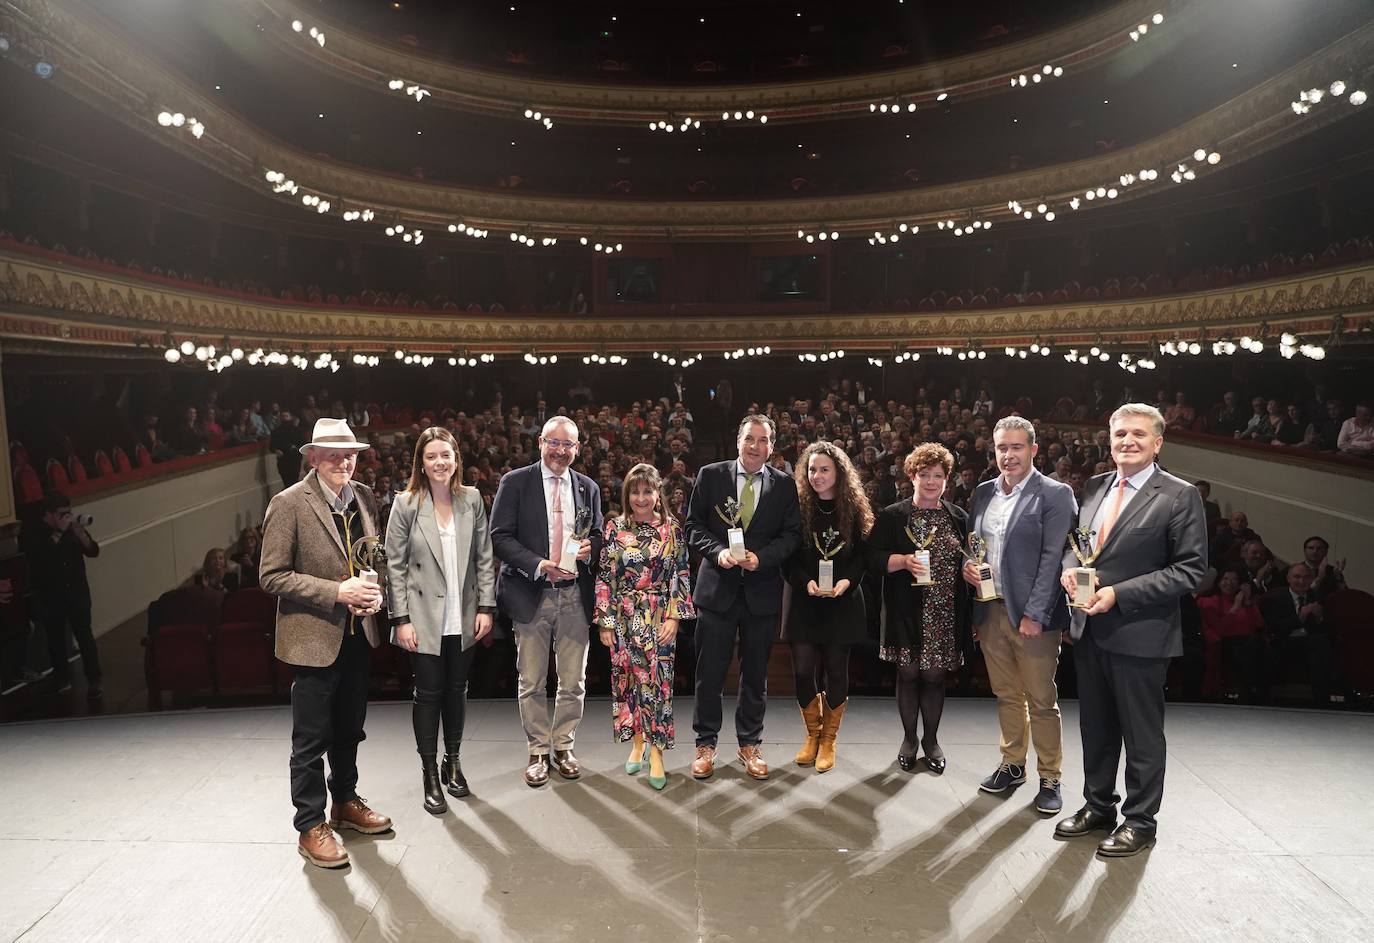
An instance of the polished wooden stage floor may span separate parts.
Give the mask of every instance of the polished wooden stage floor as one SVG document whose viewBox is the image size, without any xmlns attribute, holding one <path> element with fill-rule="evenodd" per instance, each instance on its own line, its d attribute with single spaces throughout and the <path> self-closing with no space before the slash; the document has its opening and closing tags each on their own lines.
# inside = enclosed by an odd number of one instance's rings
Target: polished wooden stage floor
<svg viewBox="0 0 1374 943">
<path fill-rule="evenodd" d="M 393 835 L 345 838 L 354 864 L 342 873 L 310 868 L 295 852 L 287 785 L 290 711 L 280 707 L 48 721 L 0 726 L 0 791 L 10 823 L 0 836 L 0 941 L 482 940 L 633 941 L 1068 940 L 1369 941 L 1374 920 L 1374 811 L 1368 762 L 1374 715 L 1171 704 L 1168 715 L 1169 769 L 1157 847 L 1133 860 L 1096 859 L 1092 841 L 1058 842 L 1049 821 L 1031 810 L 1032 785 L 1005 799 L 980 794 L 975 786 L 997 762 L 995 709 L 990 701 L 950 700 L 940 738 L 951 762 L 945 776 L 902 772 L 893 761 L 900 728 L 891 701 L 854 700 L 845 719 L 838 768 L 821 776 L 790 764 L 802 727 L 792 702 L 772 699 L 765 748 L 774 773 L 766 784 L 750 781 L 732 757 L 709 783 L 690 779 L 690 700 L 679 700 L 681 745 L 669 754 L 669 785 L 661 794 L 621 769 L 628 748 L 610 742 L 607 701 L 591 701 L 577 749 L 587 771 L 580 781 L 531 790 L 519 779 L 526 752 L 513 702 L 473 702 L 463 760 L 474 794 L 438 818 L 422 811 L 407 704 L 373 705 L 361 754 L 362 795 L 397 822 Z M 1065 703 L 1066 807 L 1076 808 L 1081 782 L 1076 703 Z"/>
</svg>

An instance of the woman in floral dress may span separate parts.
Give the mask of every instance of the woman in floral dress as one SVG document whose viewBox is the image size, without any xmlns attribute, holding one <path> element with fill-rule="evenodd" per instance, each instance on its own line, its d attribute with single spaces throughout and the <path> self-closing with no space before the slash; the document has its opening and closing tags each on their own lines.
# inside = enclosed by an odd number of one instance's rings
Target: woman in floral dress
<svg viewBox="0 0 1374 943">
<path fill-rule="evenodd" d="M 662 752 L 675 744 L 672 697 L 677 632 L 681 620 L 697 616 L 691 598 L 688 550 L 680 524 L 664 510 L 661 476 L 652 465 L 640 463 L 627 473 L 622 490 L 623 514 L 607 520 L 597 580 L 595 621 L 603 643 L 611 649 L 614 736 L 621 741 L 632 740 L 632 750 L 624 768 L 632 775 L 642 770 L 647 752 L 651 785 L 661 790 L 666 783 Z"/>
</svg>

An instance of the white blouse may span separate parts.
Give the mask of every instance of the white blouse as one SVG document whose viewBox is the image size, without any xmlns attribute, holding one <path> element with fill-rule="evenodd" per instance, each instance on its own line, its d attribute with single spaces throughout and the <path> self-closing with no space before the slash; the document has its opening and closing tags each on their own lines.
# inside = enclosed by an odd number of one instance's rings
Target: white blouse
<svg viewBox="0 0 1374 943">
<path fill-rule="evenodd" d="M 458 636 L 462 635 L 461 620 L 461 585 L 457 568 L 456 528 L 452 518 L 447 528 L 439 524 L 438 531 L 440 538 L 446 589 L 442 636 Z"/>
</svg>

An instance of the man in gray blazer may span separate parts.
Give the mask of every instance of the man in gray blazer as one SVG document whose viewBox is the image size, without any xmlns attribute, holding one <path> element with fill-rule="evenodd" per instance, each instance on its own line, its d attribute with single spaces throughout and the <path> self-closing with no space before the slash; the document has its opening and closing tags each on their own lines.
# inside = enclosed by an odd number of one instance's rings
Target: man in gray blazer
<svg viewBox="0 0 1374 943">
<path fill-rule="evenodd" d="M 1124 742 L 1126 753 L 1124 823 L 1097 846 L 1103 857 L 1131 856 L 1155 844 L 1156 816 L 1162 801 L 1166 753 L 1164 729 L 1164 685 L 1170 659 L 1182 654 L 1180 598 L 1197 590 L 1207 569 L 1207 531 L 1202 499 L 1194 486 L 1160 469 L 1155 462 L 1162 445 L 1165 422 L 1156 407 L 1129 402 L 1112 413 L 1110 424 L 1111 448 L 1117 471 L 1094 477 L 1086 485 L 1077 523 L 1094 532 L 1096 590 L 1086 608 L 1072 610 L 1070 631 L 1074 642 L 1085 775 L 1085 805 L 1074 815 L 1057 823 L 1056 836 L 1071 838 L 1116 826 L 1116 775 Z M 1073 593 L 1076 555 L 1065 552 L 1062 582 L 1067 592 Z"/>
<path fill-rule="evenodd" d="M 541 461 L 502 476 L 491 512 L 491 536 L 495 555 L 501 562 L 497 588 L 498 605 L 512 617 L 517 646 L 518 704 L 529 747 L 529 761 L 523 777 L 528 786 L 539 787 L 547 781 L 550 763 L 565 780 L 580 777 L 580 764 L 573 752 L 574 735 L 582 718 L 587 653 L 595 598 L 595 574 L 603 538 L 600 491 L 594 480 L 569 468 L 579 449 L 579 429 L 571 417 L 553 416 L 544 425 L 539 440 Z M 551 721 L 545 692 L 551 644 L 554 652 L 558 689 Z M 561 551 L 574 534 L 581 535 L 576 562 L 562 568 Z"/>
<path fill-rule="evenodd" d="M 331 828 L 347 828 L 369 834 L 390 830 L 392 820 L 370 809 L 357 794 L 357 749 L 364 736 L 371 649 L 381 644 L 373 614 L 383 601 L 380 587 L 359 577 L 350 547 L 362 536 L 379 536 L 376 502 L 368 486 L 351 480 L 359 452 L 370 445 L 356 441 L 345 420 L 318 419 L 311 443 L 299 448 L 312 469 L 303 480 L 278 493 L 270 502 L 264 520 L 260 568 L 260 587 L 277 598 L 276 657 L 295 668 L 291 696 L 293 722 L 290 783 L 300 854 L 317 867 L 337 868 L 347 865 L 348 856 Z M 325 816 L 326 792 L 334 799 L 327 824 Z M 325 779 L 323 758 L 329 756 L 330 776 Z"/>
<path fill-rule="evenodd" d="M 1062 727 L 1055 682 L 1062 631 L 1068 626 L 1068 608 L 1060 583 L 1065 542 L 1078 513 L 1071 487 L 1040 474 L 1031 464 L 1038 451 L 1034 426 L 1019 415 L 999 419 L 992 434 L 999 477 L 976 486 L 970 506 L 970 533 L 978 533 L 987 544 L 987 557 L 1001 601 L 973 602 L 972 616 L 998 707 L 1002 763 L 980 783 L 981 791 L 1000 795 L 1025 782 L 1029 740 L 1035 745 L 1040 786 L 1034 805 L 1037 811 L 1051 815 L 1061 810 Z M 979 583 L 974 565 L 966 561 L 963 578 L 976 589 Z"/>
</svg>

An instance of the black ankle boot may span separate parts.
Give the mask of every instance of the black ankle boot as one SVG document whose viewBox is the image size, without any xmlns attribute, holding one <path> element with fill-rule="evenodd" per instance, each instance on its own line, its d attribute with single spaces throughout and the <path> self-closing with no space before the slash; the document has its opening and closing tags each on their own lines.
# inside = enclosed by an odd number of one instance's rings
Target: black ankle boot
<svg viewBox="0 0 1374 943">
<path fill-rule="evenodd" d="M 447 786 L 449 794 L 458 798 L 467 797 L 470 793 L 468 785 L 461 768 L 459 757 L 459 744 L 451 744 L 445 754 L 441 770 L 442 783 Z"/>
<path fill-rule="evenodd" d="M 439 768 L 435 758 L 431 756 L 422 757 L 424 807 L 427 812 L 436 815 L 446 812 L 448 807 L 441 785 Z"/>
</svg>

